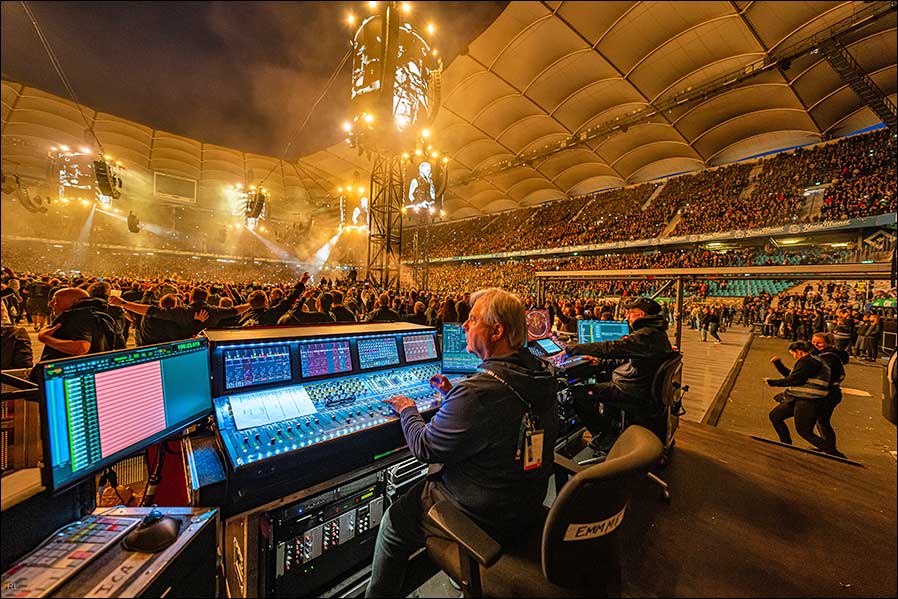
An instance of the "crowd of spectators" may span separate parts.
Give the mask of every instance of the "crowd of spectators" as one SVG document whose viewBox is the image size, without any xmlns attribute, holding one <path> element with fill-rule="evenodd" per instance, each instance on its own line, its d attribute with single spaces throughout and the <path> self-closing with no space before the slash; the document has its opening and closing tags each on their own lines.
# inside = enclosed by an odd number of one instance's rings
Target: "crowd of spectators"
<svg viewBox="0 0 898 599">
<path fill-rule="evenodd" d="M 672 236 L 755 229 L 799 222 L 850 218 L 894 212 L 896 208 L 895 139 L 887 129 L 838 141 L 782 153 L 762 160 L 753 181 L 749 178 L 758 163 L 739 163 L 669 179 L 656 197 L 651 198 L 660 183 L 650 183 L 592 193 L 587 195 L 460 221 L 431 225 L 428 232 L 428 250 L 432 257 L 460 256 L 654 238 L 661 234 L 678 212 L 681 220 L 668 233 Z M 819 215 L 811 213 L 812 204 L 805 195 L 807 189 L 825 187 L 825 198 Z M 404 257 L 412 259 L 413 255 L 408 251 Z"/>
</svg>

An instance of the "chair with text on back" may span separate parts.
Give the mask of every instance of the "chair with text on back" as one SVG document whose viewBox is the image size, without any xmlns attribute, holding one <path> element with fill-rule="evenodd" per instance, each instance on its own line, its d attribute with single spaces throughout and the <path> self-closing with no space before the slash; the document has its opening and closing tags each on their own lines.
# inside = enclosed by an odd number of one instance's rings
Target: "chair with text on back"
<svg viewBox="0 0 898 599">
<path fill-rule="evenodd" d="M 563 487 L 546 515 L 543 526 L 519 542 L 504 548 L 450 502 L 441 500 L 428 511 L 428 518 L 447 536 L 427 538 L 427 551 L 431 560 L 461 586 L 466 596 L 535 597 L 615 596 L 620 594 L 619 526 L 623 521 L 633 486 L 661 456 L 662 446 L 657 436 L 645 428 L 634 424 L 620 435 L 604 462 L 582 470 Z"/>
</svg>

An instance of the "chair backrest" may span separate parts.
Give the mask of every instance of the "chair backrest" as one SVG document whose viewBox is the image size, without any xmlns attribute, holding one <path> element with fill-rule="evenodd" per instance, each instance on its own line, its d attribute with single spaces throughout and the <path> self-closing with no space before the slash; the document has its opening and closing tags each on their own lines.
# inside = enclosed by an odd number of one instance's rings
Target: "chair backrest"
<svg viewBox="0 0 898 599">
<path fill-rule="evenodd" d="M 675 382 L 680 385 L 682 378 L 682 354 L 675 353 L 661 364 L 653 379 L 652 388 L 652 401 L 653 405 L 661 407 L 667 407 L 674 401 L 677 391 L 672 384 Z"/>
<path fill-rule="evenodd" d="M 544 576 L 555 585 L 571 588 L 588 588 L 592 585 L 600 585 L 619 571 L 619 552 L 618 529 L 623 520 L 633 486 L 662 455 L 662 445 L 657 436 L 643 426 L 633 425 L 626 428 L 616 441 L 604 462 L 580 471 L 560 491 L 548 514 L 543 530 L 542 545 L 542 566 Z"/>
</svg>

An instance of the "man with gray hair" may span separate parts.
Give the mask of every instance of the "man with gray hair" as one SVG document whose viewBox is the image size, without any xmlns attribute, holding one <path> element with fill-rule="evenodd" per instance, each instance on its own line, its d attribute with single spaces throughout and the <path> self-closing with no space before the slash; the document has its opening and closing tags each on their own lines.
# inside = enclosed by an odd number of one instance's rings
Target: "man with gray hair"
<svg viewBox="0 0 898 599">
<path fill-rule="evenodd" d="M 424 544 L 428 534 L 440 535 L 426 521 L 427 510 L 440 500 L 448 500 L 501 543 L 515 543 L 539 523 L 553 461 L 553 450 L 557 433 L 556 395 L 557 383 L 545 366 L 526 349 L 527 335 L 525 309 L 518 296 L 496 288 L 478 291 L 471 298 L 473 305 L 464 327 L 468 350 L 482 360 L 478 373 L 454 386 L 444 375 L 435 375 L 429 382 L 445 396 L 441 405 L 430 421 L 425 423 L 414 401 L 402 395 L 385 400 L 400 416 L 403 433 L 412 454 L 421 462 L 439 465 L 438 469 L 395 501 L 385 513 L 378 532 L 371 577 L 366 596 L 400 596 L 409 557 Z"/>
</svg>

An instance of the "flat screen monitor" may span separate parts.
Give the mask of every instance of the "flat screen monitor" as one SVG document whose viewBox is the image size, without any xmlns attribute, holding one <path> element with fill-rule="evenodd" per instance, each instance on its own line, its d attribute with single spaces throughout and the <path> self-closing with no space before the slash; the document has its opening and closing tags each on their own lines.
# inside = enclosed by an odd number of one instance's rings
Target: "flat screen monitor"
<svg viewBox="0 0 898 599">
<path fill-rule="evenodd" d="M 393 366 L 399 364 L 398 346 L 395 337 L 388 337 L 362 338 L 357 339 L 357 345 L 360 369 L 364 370 L 375 368 Z"/>
<path fill-rule="evenodd" d="M 351 371 L 353 367 L 352 362 L 349 341 L 341 340 L 339 341 L 325 341 L 300 344 L 299 348 L 300 364 L 303 378 L 311 378 L 321 376 L 338 374 Z"/>
<path fill-rule="evenodd" d="M 435 333 L 427 333 L 419 335 L 407 335 L 402 337 L 403 349 L 406 363 L 412 363 L 434 359 L 438 357 L 436 348 Z"/>
<path fill-rule="evenodd" d="M 44 484 L 55 491 L 69 487 L 126 457 L 191 425 L 212 412 L 208 341 L 203 338 L 45 362 L 38 365 L 42 394 L 41 408 L 46 425 L 43 429 L 45 455 Z"/>
<path fill-rule="evenodd" d="M 629 334 L 629 325 L 627 321 L 578 320 L 578 344 L 617 340 Z"/>
<path fill-rule="evenodd" d="M 442 369 L 443 373 L 462 374 L 471 374 L 476 372 L 482 360 L 474 354 L 470 353 L 466 350 L 466 336 L 461 324 L 455 323 L 442 323 Z"/>
<path fill-rule="evenodd" d="M 288 381 L 292 378 L 290 348 L 289 344 L 269 345 L 260 344 L 252 347 L 234 348 L 224 348 L 223 353 L 225 388 L 231 390 L 277 382 Z"/>
</svg>

